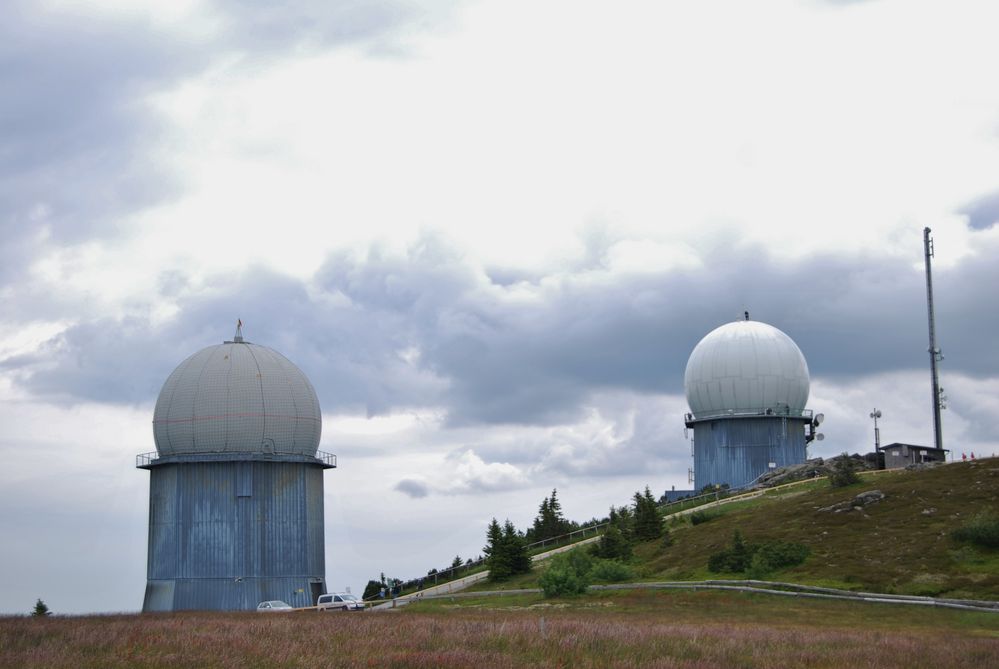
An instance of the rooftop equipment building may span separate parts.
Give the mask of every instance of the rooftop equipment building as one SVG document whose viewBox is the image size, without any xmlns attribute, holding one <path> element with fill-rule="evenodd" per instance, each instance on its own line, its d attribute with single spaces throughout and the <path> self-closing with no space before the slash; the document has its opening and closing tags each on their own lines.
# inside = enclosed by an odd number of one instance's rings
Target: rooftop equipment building
<svg viewBox="0 0 999 669">
<path fill-rule="evenodd" d="M 317 451 L 321 434 L 321 413 L 315 390 L 303 372 L 275 350 L 244 341 L 239 326 L 233 340 L 205 348 L 184 360 L 167 379 L 156 402 L 153 423 L 156 452 L 139 455 L 136 466 L 150 471 L 150 491 L 147 583 L 142 611 L 211 610 L 243 610 L 255 608 L 259 601 L 281 599 L 297 607 L 314 605 L 319 594 L 325 593 L 324 510 L 324 470 L 335 467 L 335 456 Z"/>
<path fill-rule="evenodd" d="M 720 326 L 705 336 L 692 351 L 686 367 L 684 385 L 690 412 L 685 415 L 685 425 L 693 431 L 693 481 L 697 491 L 709 484 L 727 484 L 734 488 L 746 486 L 771 469 L 805 462 L 806 444 L 817 436 L 813 430 L 823 419 L 805 408 L 809 393 L 809 375 L 805 358 L 793 340 L 777 328 L 758 321 L 750 321 L 748 311 L 743 320 Z"/>
</svg>

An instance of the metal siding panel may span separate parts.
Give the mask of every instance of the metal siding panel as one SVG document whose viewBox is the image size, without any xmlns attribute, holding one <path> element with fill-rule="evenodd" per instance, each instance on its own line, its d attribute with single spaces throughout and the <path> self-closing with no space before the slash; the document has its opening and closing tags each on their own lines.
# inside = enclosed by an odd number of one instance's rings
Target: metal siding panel
<svg viewBox="0 0 999 669">
<path fill-rule="evenodd" d="M 147 584 L 143 602 L 143 612 L 166 612 L 174 610 L 175 581 L 169 580 L 164 581 L 156 580 L 149 580 Z"/>
<path fill-rule="evenodd" d="M 770 462 L 775 462 L 778 467 L 804 462 L 806 455 L 804 421 L 780 418 L 754 417 L 742 419 L 725 419 L 694 424 L 695 452 L 695 487 L 699 490 L 706 485 L 727 483 L 734 488 L 750 483 L 766 471 Z"/>
</svg>

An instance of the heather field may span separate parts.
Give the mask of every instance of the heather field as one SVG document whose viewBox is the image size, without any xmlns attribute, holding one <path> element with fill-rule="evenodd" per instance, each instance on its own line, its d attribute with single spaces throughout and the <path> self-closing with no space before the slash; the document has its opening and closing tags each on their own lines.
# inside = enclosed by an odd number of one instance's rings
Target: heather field
<svg viewBox="0 0 999 669">
<path fill-rule="evenodd" d="M 399 610 L 358 614 L 184 614 L 0 619 L 0 665 L 7 667 L 519 667 L 928 667 L 999 667 L 999 615 L 840 602 L 792 600 L 728 593 L 631 592 L 552 602 L 529 596 L 429 602 Z"/>
</svg>

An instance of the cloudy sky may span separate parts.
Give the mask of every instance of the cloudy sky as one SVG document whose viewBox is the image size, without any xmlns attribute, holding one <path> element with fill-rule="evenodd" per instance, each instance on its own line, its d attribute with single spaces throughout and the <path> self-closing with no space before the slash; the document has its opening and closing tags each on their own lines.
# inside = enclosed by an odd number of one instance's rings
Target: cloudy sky
<svg viewBox="0 0 999 669">
<path fill-rule="evenodd" d="M 885 442 L 932 443 L 922 228 L 933 228 L 941 382 L 948 397 L 944 444 L 958 452 L 999 452 L 999 86 L 998 11 L 992 1 L 785 0 L 688 2 L 254 1 L 9 0 L 0 26 L 0 612 L 27 612 L 40 596 L 57 612 L 139 610 L 145 582 L 148 473 L 134 468 L 134 454 L 152 451 L 151 408 L 168 373 L 190 353 L 229 338 L 241 317 L 247 339 L 279 350 L 308 373 L 325 413 L 322 449 L 338 454 L 340 467 L 326 474 L 327 579 L 331 588 L 359 588 L 380 572 L 406 579 L 480 552 L 491 516 L 526 526 L 553 486 L 573 519 L 600 516 L 643 486 L 686 488 L 691 449 L 682 432 L 684 362 L 700 337 L 744 311 L 787 332 L 804 351 L 813 377 L 809 406 L 828 417 L 813 456 L 872 449 L 871 409 L 882 409 Z"/>
</svg>

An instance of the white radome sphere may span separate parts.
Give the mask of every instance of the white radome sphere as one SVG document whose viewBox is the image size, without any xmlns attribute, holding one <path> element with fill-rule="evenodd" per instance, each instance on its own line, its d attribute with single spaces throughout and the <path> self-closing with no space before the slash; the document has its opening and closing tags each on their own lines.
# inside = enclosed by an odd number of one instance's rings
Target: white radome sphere
<svg viewBox="0 0 999 669">
<path fill-rule="evenodd" d="M 684 382 L 688 405 L 695 417 L 736 413 L 757 413 L 772 410 L 778 413 L 788 412 L 792 415 L 800 415 L 807 402 L 809 394 L 809 374 L 805 358 L 794 341 L 779 329 L 759 321 L 741 320 L 717 327 L 699 342 L 688 359 Z"/>
<path fill-rule="evenodd" d="M 235 453 L 289 454 L 315 456 L 321 436 L 321 412 L 314 388 L 303 372 L 286 358 L 272 349 L 246 342 L 236 341 L 208 347 L 194 354 L 180 364 L 166 380 L 156 403 L 153 422 L 155 446 L 161 456 L 185 454 Z"/>
</svg>

